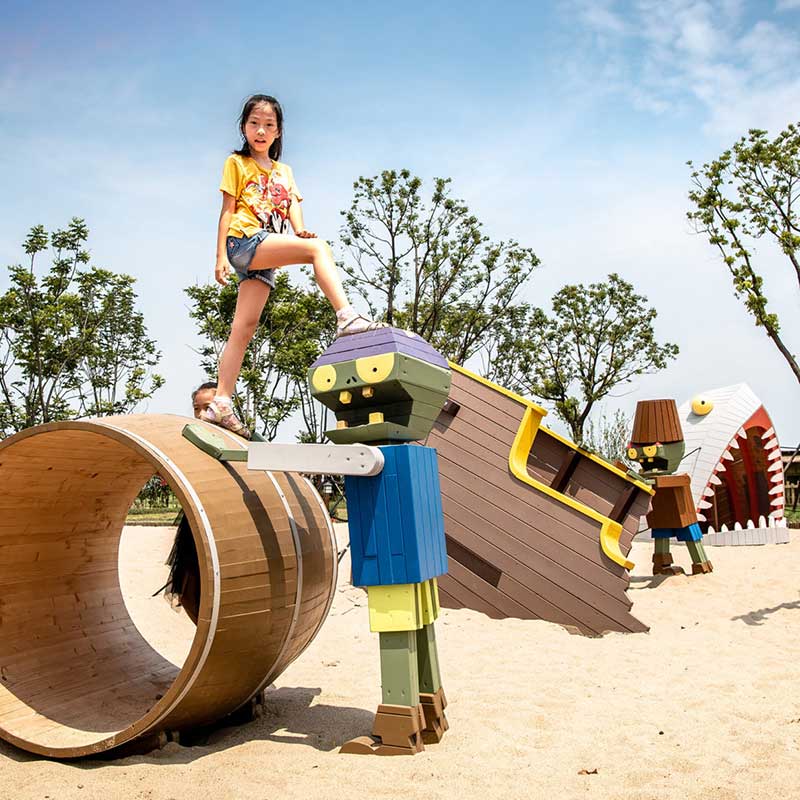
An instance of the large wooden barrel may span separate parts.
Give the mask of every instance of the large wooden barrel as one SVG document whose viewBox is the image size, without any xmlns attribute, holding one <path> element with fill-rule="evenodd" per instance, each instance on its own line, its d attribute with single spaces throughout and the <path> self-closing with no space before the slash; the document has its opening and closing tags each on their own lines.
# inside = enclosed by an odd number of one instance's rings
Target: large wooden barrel
<svg viewBox="0 0 800 800">
<path fill-rule="evenodd" d="M 336 584 L 336 546 L 329 518 L 312 484 L 295 473 L 248 472 L 244 463 L 219 463 L 181 436 L 187 418 L 170 415 L 133 415 L 44 425 L 23 431 L 0 444 L 0 736 L 17 746 L 43 755 L 66 758 L 104 751 L 145 735 L 209 723 L 239 708 L 283 671 L 314 638 L 329 610 Z M 156 472 L 163 476 L 176 494 L 190 522 L 199 558 L 201 594 L 196 634 L 184 664 L 179 669 L 155 651 L 134 626 L 121 594 L 118 564 L 120 536 L 129 507 L 146 480 Z M 233 448 L 245 446 L 239 438 L 227 434 Z"/>
</svg>

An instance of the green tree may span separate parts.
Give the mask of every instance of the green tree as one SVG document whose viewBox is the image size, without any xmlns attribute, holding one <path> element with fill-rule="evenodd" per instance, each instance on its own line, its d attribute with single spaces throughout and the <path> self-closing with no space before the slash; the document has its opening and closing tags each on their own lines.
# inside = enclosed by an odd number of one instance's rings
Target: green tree
<svg viewBox="0 0 800 800">
<path fill-rule="evenodd" d="M 755 242 L 764 239 L 771 240 L 788 260 L 800 285 L 800 218 L 796 212 L 800 197 L 800 128 L 792 123 L 772 141 L 765 130 L 753 129 L 719 157 L 698 169 L 690 162 L 692 187 L 688 196 L 694 207 L 687 215 L 697 232 L 706 235 L 710 244 L 717 248 L 732 278 L 735 295 L 742 300 L 758 326 L 762 328 L 789 365 L 796 378 L 800 382 L 800 364 L 781 337 L 781 327 L 777 314 L 768 310 L 768 301 L 760 268 Z"/>
<path fill-rule="evenodd" d="M 354 184 L 354 196 L 350 208 L 342 213 L 344 221 L 340 236 L 348 258 L 340 265 L 348 277 L 347 284 L 365 300 L 373 317 L 380 318 L 395 326 L 410 329 L 432 343 L 442 354 L 460 364 L 479 354 L 488 370 L 499 349 L 514 348 L 514 339 L 505 334 L 528 308 L 518 297 L 539 261 L 533 251 L 513 241 L 492 243 L 482 231 L 482 225 L 463 202 L 450 196 L 450 179 L 435 178 L 430 199 L 423 198 L 422 181 L 407 170 L 382 172 L 379 176 L 359 178 Z"/>
<path fill-rule="evenodd" d="M 269 441 L 274 440 L 281 424 L 297 411 L 301 411 L 306 425 L 301 437 L 303 441 L 322 441 L 325 419 L 310 397 L 306 376 L 306 370 L 335 337 L 335 315 L 327 300 L 317 290 L 307 290 L 292 284 L 286 271 L 278 271 L 275 286 L 263 311 L 253 338 L 245 353 L 234 403 L 237 414 Z M 189 312 L 205 342 L 196 350 L 201 357 L 201 364 L 209 376 L 217 377 L 219 359 L 230 332 L 236 306 L 237 290 L 235 280 L 226 285 L 199 285 L 188 287 L 185 291 L 192 303 Z"/>
<path fill-rule="evenodd" d="M 0 298 L 0 433 L 4 436 L 36 424 L 77 417 L 128 413 L 142 400 L 149 398 L 163 383 L 161 376 L 149 373 L 161 358 L 155 342 L 148 338 L 142 314 L 136 308 L 135 279 L 89 265 L 89 256 L 84 247 L 90 233 L 83 220 L 74 217 L 66 228 L 49 234 L 41 225 L 31 229 L 23 246 L 28 259 L 27 265 L 9 266 L 10 287 Z M 52 246 L 52 264 L 39 275 L 39 256 Z"/>
<path fill-rule="evenodd" d="M 532 308 L 523 326 L 519 327 L 519 341 L 510 359 L 504 356 L 496 360 L 493 378 L 521 393 L 529 393 L 552 403 L 557 416 L 566 423 L 574 440 L 580 444 L 585 443 L 585 425 L 595 404 L 621 384 L 630 382 L 634 377 L 664 368 L 669 360 L 677 355 L 678 347 L 672 343 L 658 344 L 652 324 L 658 313 L 647 305 L 647 298 L 634 292 L 633 286 L 612 273 L 605 283 L 566 285 L 552 297 L 552 315 L 539 308 Z"/>
<path fill-rule="evenodd" d="M 149 398 L 164 383 L 160 375 L 152 375 L 147 386 L 148 370 L 156 365 L 160 358 L 155 341 L 148 338 L 143 315 L 136 308 L 135 279 L 131 276 L 94 268 L 75 277 L 80 300 L 81 313 L 86 327 L 92 334 L 86 343 L 85 353 L 79 362 L 79 398 L 81 413 L 93 416 L 128 413 L 141 401 Z"/>
<path fill-rule="evenodd" d="M 588 449 L 610 462 L 622 461 L 629 470 L 639 471 L 638 462 L 631 461 L 627 456 L 628 443 L 630 442 L 632 430 L 632 418 L 619 409 L 612 414 L 604 413 L 597 415 L 595 419 L 589 418 L 585 426 L 584 446 Z"/>
</svg>

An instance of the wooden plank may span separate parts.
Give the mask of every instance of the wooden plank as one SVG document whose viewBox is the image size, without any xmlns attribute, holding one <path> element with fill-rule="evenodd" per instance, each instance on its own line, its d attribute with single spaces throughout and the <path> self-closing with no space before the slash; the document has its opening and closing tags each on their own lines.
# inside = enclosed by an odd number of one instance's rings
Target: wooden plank
<svg viewBox="0 0 800 800">
<path fill-rule="evenodd" d="M 610 519 L 620 522 L 626 519 L 639 491 L 634 485 L 629 484 L 620 495 L 611 511 L 608 515 Z"/>
<path fill-rule="evenodd" d="M 456 517 L 459 510 L 447 503 L 445 499 L 458 496 L 465 505 L 474 509 L 475 503 L 486 506 L 485 511 L 479 512 L 483 519 L 494 518 L 503 521 L 497 528 L 517 531 L 517 536 L 522 542 L 536 536 L 566 547 L 583 556 L 587 561 L 584 568 L 591 569 L 593 564 L 599 564 L 604 571 L 606 566 L 600 563 L 599 524 L 577 511 L 552 499 L 509 476 L 505 480 L 487 467 L 477 468 L 473 465 L 464 466 L 465 454 L 442 447 L 440 451 L 440 475 L 445 513 Z M 617 565 L 608 569 L 621 580 L 627 581 L 625 569 Z M 459 487 L 472 495 L 472 501 L 459 491 Z"/>
<path fill-rule="evenodd" d="M 512 554 L 503 550 L 504 542 L 484 540 L 479 534 L 462 527 L 453 525 L 453 532 L 460 542 L 466 542 L 471 549 L 487 560 L 500 566 L 502 570 L 497 586 L 501 585 L 504 575 L 521 587 L 526 587 L 525 599 L 521 595 L 516 598 L 528 611 L 523 618 L 541 618 L 559 621 L 551 618 L 554 609 L 558 609 L 559 615 L 569 618 L 569 624 L 581 626 L 584 622 L 586 627 L 594 632 L 621 628 L 626 630 L 630 620 L 629 610 L 631 603 L 626 597 L 602 597 L 591 583 L 576 575 L 570 575 L 558 564 L 538 556 L 530 550 L 526 553 L 523 547 Z"/>
<path fill-rule="evenodd" d="M 579 452 L 572 450 L 567 450 L 565 454 L 561 465 L 555 477 L 550 485 L 555 491 L 562 492 L 564 491 L 578 465 L 581 460 L 581 456 Z"/>
</svg>

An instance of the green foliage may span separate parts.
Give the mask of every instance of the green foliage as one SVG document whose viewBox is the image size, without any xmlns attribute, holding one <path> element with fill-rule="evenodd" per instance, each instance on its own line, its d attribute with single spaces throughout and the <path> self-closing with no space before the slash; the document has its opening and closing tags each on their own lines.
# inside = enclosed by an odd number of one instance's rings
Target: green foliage
<svg viewBox="0 0 800 800">
<path fill-rule="evenodd" d="M 632 419 L 621 410 L 617 410 L 612 414 L 602 413 L 595 419 L 589 419 L 586 424 L 584 438 L 584 447 L 612 463 L 619 461 L 623 462 L 628 470 L 639 471 L 639 464 L 627 458 L 627 451 L 632 429 Z"/>
<path fill-rule="evenodd" d="M 532 250 L 513 241 L 493 243 L 482 233 L 482 225 L 462 201 L 450 197 L 450 179 L 435 178 L 429 201 L 422 197 L 422 181 L 407 170 L 387 171 L 370 178 L 360 177 L 354 184 L 354 197 L 350 208 L 342 213 L 344 221 L 340 236 L 350 258 L 340 265 L 348 276 L 347 285 L 363 298 L 374 317 L 418 333 L 451 360 L 461 363 L 478 354 L 488 369 L 499 350 L 513 349 L 514 339 L 506 334 L 528 307 L 518 301 L 519 293 L 540 261 Z"/>
<path fill-rule="evenodd" d="M 335 315 L 328 301 L 317 290 L 307 290 L 293 285 L 285 271 L 278 271 L 275 286 L 263 311 L 254 336 L 245 354 L 234 404 L 240 417 L 269 441 L 273 441 L 282 422 L 299 409 L 302 413 L 307 429 L 300 434 L 301 441 L 322 442 L 326 411 L 315 404 L 310 396 L 306 375 L 308 367 L 333 340 L 336 324 Z M 223 288 L 216 284 L 188 287 L 185 291 L 192 302 L 190 314 L 205 341 L 197 351 L 201 357 L 201 364 L 209 376 L 216 378 L 219 358 L 231 329 L 237 300 L 236 282 L 232 281 Z"/>
<path fill-rule="evenodd" d="M 9 266 L 10 287 L 0 298 L 0 435 L 6 435 L 40 423 L 83 416 L 129 413 L 140 401 L 149 398 L 164 383 L 160 375 L 148 373 L 161 359 L 154 340 L 149 339 L 142 314 L 136 309 L 135 279 L 89 265 L 89 253 L 83 248 L 90 232 L 82 219 L 74 218 L 66 228 L 49 234 L 41 225 L 32 228 L 23 245 L 29 264 Z M 53 256 L 50 268 L 39 275 L 37 257 L 52 245 Z"/>
<path fill-rule="evenodd" d="M 161 475 L 156 474 L 150 477 L 138 494 L 129 513 L 137 513 L 153 509 L 170 509 L 176 511 L 181 508 L 178 500 L 166 481 Z"/>
<path fill-rule="evenodd" d="M 567 424 L 574 440 L 580 444 L 585 443 L 584 427 L 594 405 L 620 384 L 631 382 L 634 377 L 664 368 L 669 360 L 678 354 L 678 346 L 668 343 L 661 345 L 656 341 L 653 324 L 657 314 L 654 308 L 647 306 L 647 298 L 634 292 L 633 286 L 612 273 L 605 283 L 566 285 L 552 297 L 552 315 L 539 308 L 532 308 L 525 321 L 508 334 L 519 337 L 511 358 L 502 355 L 496 360 L 492 378 L 521 393 L 529 393 L 552 403 L 557 416 Z"/>
<path fill-rule="evenodd" d="M 742 300 L 758 326 L 763 327 L 800 382 L 800 369 L 797 360 L 782 340 L 778 316 L 769 310 L 762 276 L 756 267 L 756 250 L 754 242 L 763 238 L 771 239 L 790 263 L 800 285 L 800 221 L 796 211 L 800 186 L 800 128 L 792 124 L 771 141 L 764 130 L 753 129 L 719 157 L 698 169 L 690 162 L 692 188 L 688 196 L 694 207 L 687 215 L 697 232 L 706 235 L 710 244 L 717 248 L 731 276 L 736 296 Z"/>
</svg>

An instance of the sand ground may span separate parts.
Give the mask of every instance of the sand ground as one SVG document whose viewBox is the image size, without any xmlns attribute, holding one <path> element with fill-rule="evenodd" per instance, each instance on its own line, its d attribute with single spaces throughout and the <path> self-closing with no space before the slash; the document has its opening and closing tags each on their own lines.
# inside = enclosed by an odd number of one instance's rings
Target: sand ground
<svg viewBox="0 0 800 800">
<path fill-rule="evenodd" d="M 216 730 L 203 744 L 187 747 L 172 743 L 152 754 L 105 761 L 47 762 L 0 743 L 0 800 L 88 798 L 178 800 L 361 798 L 594 798 L 598 800 L 677 798 L 800 800 L 800 556 L 800 535 L 788 545 L 708 549 L 717 570 L 712 575 L 655 580 L 647 575 L 652 545 L 636 542 L 632 556 L 637 563 L 630 589 L 635 615 L 651 626 L 650 634 L 583 638 L 544 621 L 492 620 L 471 610 L 444 610 L 436 626 L 451 728 L 441 743 L 412 758 L 341 756 L 336 749 L 345 740 L 368 732 L 380 694 L 377 636 L 369 633 L 364 593 L 348 585 L 349 565 L 345 557 L 333 609 L 316 640 L 267 695 L 266 716 L 243 726 Z M 185 616 L 172 611 L 162 598 L 147 595 L 160 584 L 162 561 L 172 541 L 170 529 L 127 529 L 123 542 L 124 585 L 136 624 L 165 655 L 179 662 L 194 629 Z M 687 551 L 676 547 L 676 561 L 688 565 Z"/>
</svg>

